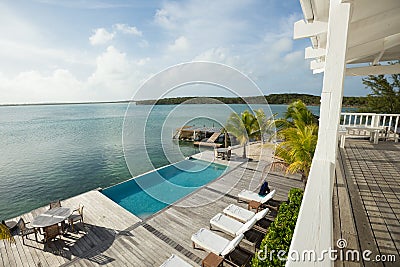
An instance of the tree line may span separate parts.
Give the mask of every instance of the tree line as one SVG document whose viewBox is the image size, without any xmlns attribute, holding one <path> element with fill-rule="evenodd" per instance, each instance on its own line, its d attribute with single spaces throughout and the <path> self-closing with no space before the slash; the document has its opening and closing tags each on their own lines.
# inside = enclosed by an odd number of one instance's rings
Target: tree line
<svg viewBox="0 0 400 267">
<path fill-rule="evenodd" d="M 288 105 L 296 101 L 300 100 L 305 104 L 310 106 L 313 105 L 320 105 L 320 96 L 311 95 L 309 94 L 287 93 L 281 94 L 275 94 L 265 95 L 264 98 L 260 97 L 247 97 L 243 98 L 237 97 L 214 97 L 210 98 L 204 97 L 187 97 L 165 98 L 157 100 L 143 100 L 135 102 L 140 105 L 175 105 L 184 103 L 185 104 L 244 104 L 248 101 L 253 104 L 260 103 L 258 104 L 263 104 L 265 99 L 269 104 L 283 104 Z M 366 103 L 367 97 L 343 97 L 343 106 L 350 107 L 363 107 Z"/>
</svg>

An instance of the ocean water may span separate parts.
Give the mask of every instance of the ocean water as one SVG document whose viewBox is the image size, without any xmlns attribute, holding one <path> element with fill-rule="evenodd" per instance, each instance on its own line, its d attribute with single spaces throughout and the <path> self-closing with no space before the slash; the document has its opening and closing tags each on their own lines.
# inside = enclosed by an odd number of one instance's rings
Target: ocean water
<svg viewBox="0 0 400 267">
<path fill-rule="evenodd" d="M 0 219 L 11 218 L 48 204 L 51 200 L 64 199 L 100 187 L 104 188 L 118 183 L 145 172 L 180 160 L 184 157 L 199 152 L 191 143 L 178 143 L 168 137 L 161 145 L 160 128 L 175 106 L 156 106 L 152 111 L 152 115 L 148 117 L 148 106 L 135 106 L 130 109 L 129 115 L 139 122 L 148 121 L 144 128 L 139 124 L 131 129 L 139 138 L 126 139 L 123 148 L 122 132 L 127 104 L 76 104 L 78 105 L 26 106 L 0 107 Z M 196 117 L 202 109 L 213 110 L 216 105 L 191 105 L 183 113 L 187 116 Z M 281 114 L 286 110 L 286 105 L 271 105 L 272 112 Z M 231 105 L 235 111 L 245 110 L 245 105 Z M 168 136 L 172 136 L 174 123 L 168 123 L 170 128 L 166 130 Z M 190 123 L 202 126 L 206 124 L 201 118 Z M 319 107 L 311 107 L 314 113 L 319 114 Z M 146 137 L 144 141 L 139 135 L 145 130 Z M 126 164 L 124 152 L 128 159 Z"/>
</svg>

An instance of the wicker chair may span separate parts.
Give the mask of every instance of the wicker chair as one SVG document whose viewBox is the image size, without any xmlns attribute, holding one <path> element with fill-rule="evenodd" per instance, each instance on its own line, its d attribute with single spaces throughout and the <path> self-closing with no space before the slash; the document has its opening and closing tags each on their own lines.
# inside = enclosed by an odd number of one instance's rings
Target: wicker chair
<svg viewBox="0 0 400 267">
<path fill-rule="evenodd" d="M 44 228 L 44 242 L 46 242 L 46 243 L 51 240 L 57 237 L 60 233 L 60 228 L 57 224 L 49 226 L 45 227 Z"/>
<path fill-rule="evenodd" d="M 56 201 L 50 202 L 50 208 L 48 209 L 53 209 L 55 208 L 62 207 L 61 204 L 60 200 L 58 200 Z M 64 232 L 67 230 L 67 226 L 65 222 L 63 222 L 65 221 L 61 222 L 61 231 Z"/>
<path fill-rule="evenodd" d="M 35 234 L 35 240 L 38 241 L 37 236 L 37 230 L 34 228 L 25 226 L 30 223 L 28 222 L 24 222 L 24 221 L 21 217 L 20 219 L 17 224 L 17 225 L 19 229 L 20 235 L 22 236 L 23 244 L 25 245 L 24 241 L 24 237 L 25 237 L 31 234 Z"/>
<path fill-rule="evenodd" d="M 69 216 L 68 220 L 71 226 L 72 231 L 74 231 L 74 222 L 80 221 L 84 226 L 83 215 L 83 210 L 84 206 L 81 204 L 79 204 L 79 207 L 77 209 L 73 210 L 72 214 Z"/>
<path fill-rule="evenodd" d="M 229 160 L 230 160 L 232 154 L 232 150 L 229 146 L 228 149 L 226 153 L 226 159 Z"/>
<path fill-rule="evenodd" d="M 48 209 L 58 208 L 56 207 L 61 207 L 61 203 L 60 200 L 56 200 L 58 201 L 50 202 L 50 208 Z"/>
</svg>

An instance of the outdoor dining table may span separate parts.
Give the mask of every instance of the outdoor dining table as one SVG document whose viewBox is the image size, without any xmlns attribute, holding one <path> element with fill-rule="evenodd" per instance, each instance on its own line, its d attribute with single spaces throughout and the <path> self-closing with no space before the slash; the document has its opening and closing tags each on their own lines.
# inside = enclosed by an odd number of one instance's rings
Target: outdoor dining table
<svg viewBox="0 0 400 267">
<path fill-rule="evenodd" d="M 70 208 L 64 207 L 56 207 L 58 208 L 53 208 L 34 218 L 32 222 L 29 224 L 33 227 L 38 228 L 42 228 L 60 223 L 67 219 L 71 214 L 72 212 Z"/>
<path fill-rule="evenodd" d="M 374 144 L 378 144 L 379 140 L 379 134 L 380 132 L 385 130 L 386 127 L 384 126 L 377 127 L 365 126 L 345 126 L 345 127 L 347 131 L 351 130 L 368 131 L 370 134 L 370 139 L 371 143 L 373 141 Z"/>
</svg>

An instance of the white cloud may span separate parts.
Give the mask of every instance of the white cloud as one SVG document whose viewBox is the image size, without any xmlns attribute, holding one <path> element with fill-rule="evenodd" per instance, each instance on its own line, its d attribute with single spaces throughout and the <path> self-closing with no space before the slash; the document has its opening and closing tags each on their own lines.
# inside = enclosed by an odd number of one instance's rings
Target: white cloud
<svg viewBox="0 0 400 267">
<path fill-rule="evenodd" d="M 93 30 L 93 33 L 89 38 L 91 45 L 98 45 L 105 44 L 114 39 L 117 34 L 120 33 L 138 36 L 142 36 L 142 32 L 138 30 L 135 26 L 130 26 L 126 24 L 117 23 L 112 26 L 114 30 L 111 32 L 109 31 L 105 28 L 98 28 Z"/>
<path fill-rule="evenodd" d="M 96 62 L 96 69 L 87 80 L 86 86 L 93 92 L 93 99 L 100 99 L 104 100 L 129 99 L 132 95 L 135 89 L 137 89 L 143 79 L 147 77 L 146 73 L 140 68 L 137 67 L 143 65 L 148 61 L 148 59 L 136 60 L 132 60 L 128 59 L 127 54 L 120 51 L 113 46 L 109 46 L 102 54 L 97 57 Z"/>
<path fill-rule="evenodd" d="M 189 42 L 186 37 L 182 36 L 181 36 L 175 40 L 174 43 L 168 46 L 168 50 L 174 52 L 179 52 L 188 50 L 189 46 L 190 46 Z"/>
<path fill-rule="evenodd" d="M 292 38 L 287 36 L 288 37 L 283 37 L 279 39 L 275 40 L 275 41 L 271 47 L 271 48 L 274 52 L 279 53 L 290 51 L 292 50 L 293 46 L 293 40 Z"/>
<path fill-rule="evenodd" d="M 81 79 L 79 79 L 67 69 L 58 68 L 49 73 L 33 70 L 21 72 L 17 76 L 6 75 L 0 71 L 0 95 L 1 103 L 27 103 L 60 102 L 95 101 L 105 101 L 129 99 L 145 78 L 148 78 L 149 69 L 144 70 L 144 66 L 151 60 L 147 58 L 135 60 L 128 58 L 127 54 L 120 51 L 113 46 L 110 46 L 96 58 L 95 66 L 91 74 Z"/>
<path fill-rule="evenodd" d="M 138 36 L 142 36 L 142 32 L 138 30 L 135 26 L 131 26 L 124 24 L 115 24 L 114 27 L 119 31 L 126 34 L 130 34 Z"/>
<path fill-rule="evenodd" d="M 208 1 L 206 5 L 202 0 L 191 0 L 175 2 L 169 1 L 164 2 L 161 8 L 156 11 L 154 17 L 154 23 L 159 26 L 165 31 L 173 36 L 184 36 L 200 49 L 193 52 L 197 53 L 207 49 L 219 46 L 224 46 L 230 44 L 235 43 L 239 36 L 242 36 L 244 31 L 252 31 L 255 29 L 250 29 L 245 17 L 242 12 L 243 7 L 245 7 L 249 4 L 249 0 L 233 1 Z"/>
<path fill-rule="evenodd" d="M 148 76 L 174 64 L 192 60 L 215 61 L 235 67 L 255 80 L 261 88 L 276 91 L 310 92 L 321 89 L 320 78 L 312 75 L 307 62 L 303 58 L 305 41 L 292 41 L 293 23 L 302 17 L 300 8 L 282 9 L 288 5 L 278 1 L 228 0 L 210 1 L 206 4 L 201 0 L 189 0 L 185 1 L 164 1 L 147 4 L 138 4 L 145 12 L 138 8 L 129 10 L 132 14 L 131 18 L 117 23 L 112 19 L 121 12 L 110 8 L 111 15 L 104 18 L 104 13 L 98 13 L 80 25 L 74 21 L 69 25 L 55 22 L 52 28 L 42 24 L 49 23 L 44 16 L 43 22 L 39 22 L 11 4 L 0 4 L 0 30 L 2 37 L 0 41 L 0 103 L 7 103 L 65 101 L 92 101 L 125 99 L 131 97 L 133 91 Z M 71 15 L 74 9 L 63 9 L 56 11 Z M 103 50 L 99 55 L 98 48 L 91 47 L 102 44 L 106 46 L 99 46 Z M 94 29 L 89 38 L 87 29 Z"/>
<path fill-rule="evenodd" d="M 194 56 L 194 61 L 207 61 L 223 63 L 232 66 L 239 67 L 239 56 L 234 56 L 231 51 L 227 48 L 223 47 L 219 47 L 215 48 L 209 49 L 201 53 L 195 57 Z"/>
<path fill-rule="evenodd" d="M 130 67 L 126 57 L 126 54 L 119 51 L 113 46 L 109 46 L 104 53 L 97 57 L 96 62 L 96 70 L 89 79 L 90 82 L 97 82 L 106 83 L 125 78 L 126 74 L 126 70 Z"/>
<path fill-rule="evenodd" d="M 156 13 L 154 17 L 155 22 L 159 25 L 164 28 L 171 29 L 175 28 L 175 22 L 174 22 L 172 17 L 167 9 L 163 8 L 164 9 L 160 9 L 156 10 Z M 168 6 L 171 6 L 171 4 L 168 4 Z"/>
<path fill-rule="evenodd" d="M 68 70 L 62 69 L 57 69 L 47 76 L 37 71 L 29 71 L 23 72 L 12 78 L 5 77 L 5 75 L 0 75 L 0 99 L 4 99 L 6 103 L 24 103 L 68 101 L 78 101 L 79 98 L 84 96 L 82 90 L 82 83 L 75 78 Z"/>
<path fill-rule="evenodd" d="M 105 28 L 99 28 L 92 31 L 94 32 L 92 36 L 89 37 L 89 40 L 92 45 L 97 45 L 104 44 L 112 40 L 113 39 L 115 34 L 113 33 L 108 32 Z"/>
<path fill-rule="evenodd" d="M 292 64 L 300 61 L 305 62 L 304 59 L 304 52 L 301 50 L 297 50 L 299 51 L 294 51 L 287 54 L 283 57 L 283 61 L 288 64 Z"/>
</svg>

